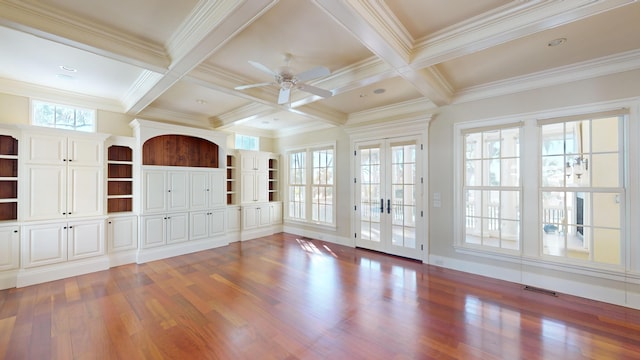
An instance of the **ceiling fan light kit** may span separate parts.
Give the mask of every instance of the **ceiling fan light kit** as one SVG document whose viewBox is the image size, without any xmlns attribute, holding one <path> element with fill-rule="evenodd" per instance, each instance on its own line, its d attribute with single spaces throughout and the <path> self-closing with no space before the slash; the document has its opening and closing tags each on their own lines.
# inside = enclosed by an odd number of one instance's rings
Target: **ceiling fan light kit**
<svg viewBox="0 0 640 360">
<path fill-rule="evenodd" d="M 285 54 L 284 59 L 286 63 L 279 72 L 277 72 L 258 62 L 254 61 L 248 61 L 253 67 L 274 77 L 274 81 L 244 85 L 235 87 L 236 90 L 242 90 L 257 87 L 276 85 L 280 88 L 278 99 L 278 104 L 284 104 L 290 101 L 291 89 L 296 89 L 325 98 L 330 97 L 334 94 L 331 91 L 313 86 L 305 83 L 307 81 L 330 75 L 330 71 L 327 67 L 319 66 L 313 68 L 297 74 L 293 74 L 288 64 L 291 59 L 291 54 Z"/>
</svg>

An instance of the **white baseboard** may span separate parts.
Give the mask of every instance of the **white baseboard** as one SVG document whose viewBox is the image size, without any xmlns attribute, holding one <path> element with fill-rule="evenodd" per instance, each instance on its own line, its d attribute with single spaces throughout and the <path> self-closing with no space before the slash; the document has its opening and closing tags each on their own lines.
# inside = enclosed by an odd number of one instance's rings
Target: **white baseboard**
<svg viewBox="0 0 640 360">
<path fill-rule="evenodd" d="M 328 234 L 325 232 L 321 232 L 295 227 L 288 226 L 284 225 L 282 230 L 287 233 L 310 238 L 329 242 L 349 247 L 355 247 L 355 243 L 354 239 Z"/>
<path fill-rule="evenodd" d="M 503 267 L 445 257 L 430 255 L 429 263 L 433 265 L 492 278 L 535 287 L 556 292 L 560 294 L 566 294 L 636 309 L 640 309 L 640 292 L 629 291 L 628 286 L 622 279 L 605 279 L 593 277 L 593 283 L 586 283 L 582 281 L 568 279 L 571 273 L 564 277 L 554 276 L 553 271 L 528 264 L 529 271 L 513 270 L 509 271 Z M 580 276 L 584 278 L 585 274 Z"/>
<path fill-rule="evenodd" d="M 16 287 L 17 281 L 17 276 L 18 270 L 13 270 L 15 271 L 0 271 L 0 290 L 8 289 L 11 288 Z"/>
<path fill-rule="evenodd" d="M 187 254 L 219 247 L 228 245 L 228 242 L 219 238 L 213 239 L 203 239 L 195 241 L 190 241 L 171 245 L 167 245 L 154 248 L 138 249 L 136 261 L 139 264 Z"/>
<path fill-rule="evenodd" d="M 16 287 L 22 287 L 61 279 L 90 273 L 109 269 L 109 259 L 106 255 L 97 257 L 44 266 L 19 270 L 17 274 Z"/>
<path fill-rule="evenodd" d="M 109 254 L 109 263 L 110 267 L 114 267 L 134 263 L 136 263 L 137 255 L 137 249 L 130 250 L 112 253 Z"/>
</svg>

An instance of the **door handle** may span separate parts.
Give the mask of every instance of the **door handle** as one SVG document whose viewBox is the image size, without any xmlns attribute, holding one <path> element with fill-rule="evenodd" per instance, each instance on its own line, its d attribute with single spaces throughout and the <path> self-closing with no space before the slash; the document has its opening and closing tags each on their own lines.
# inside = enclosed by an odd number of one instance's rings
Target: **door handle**
<svg viewBox="0 0 640 360">
<path fill-rule="evenodd" d="M 387 212 L 389 215 L 391 211 L 390 206 L 390 199 L 387 199 Z"/>
<path fill-rule="evenodd" d="M 384 213 L 384 199 L 381 198 L 380 201 L 380 213 Z"/>
</svg>

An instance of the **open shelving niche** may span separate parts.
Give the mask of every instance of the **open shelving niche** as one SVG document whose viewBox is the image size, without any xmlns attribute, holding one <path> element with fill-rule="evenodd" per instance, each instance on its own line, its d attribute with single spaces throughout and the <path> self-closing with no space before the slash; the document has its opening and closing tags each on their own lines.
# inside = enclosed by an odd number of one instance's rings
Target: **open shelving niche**
<svg viewBox="0 0 640 360">
<path fill-rule="evenodd" d="M 278 159 L 274 158 L 270 158 L 268 162 L 268 182 L 269 201 L 271 202 L 280 200 L 278 194 L 278 177 L 279 179 L 278 172 Z"/>
<path fill-rule="evenodd" d="M 133 209 L 133 151 L 129 146 L 111 145 L 108 149 L 108 157 L 107 164 L 108 168 L 107 191 L 107 211 L 110 213 L 123 212 L 131 212 Z"/>
<path fill-rule="evenodd" d="M 18 140 L 10 135 L 0 135 L 0 221 L 17 220 L 18 198 Z"/>
<path fill-rule="evenodd" d="M 237 160 L 235 154 L 229 153 L 226 157 L 226 199 L 227 205 L 233 205 L 237 204 L 237 185 L 236 181 L 237 175 L 237 168 L 236 164 Z"/>
</svg>

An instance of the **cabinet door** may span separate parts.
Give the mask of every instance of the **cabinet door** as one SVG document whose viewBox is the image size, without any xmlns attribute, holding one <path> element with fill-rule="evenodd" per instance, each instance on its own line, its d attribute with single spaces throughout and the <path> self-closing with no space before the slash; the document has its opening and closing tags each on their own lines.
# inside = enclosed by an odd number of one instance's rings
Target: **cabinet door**
<svg viewBox="0 0 640 360">
<path fill-rule="evenodd" d="M 104 236 L 103 221 L 91 221 L 89 222 L 69 222 L 67 227 L 68 245 L 68 259 L 72 260 L 104 255 Z"/>
<path fill-rule="evenodd" d="M 137 220 L 135 216 L 131 216 L 127 217 L 116 217 L 108 219 L 107 224 L 108 246 L 109 252 L 113 252 L 125 250 L 136 249 L 137 247 Z"/>
<path fill-rule="evenodd" d="M 279 202 L 273 202 L 269 204 L 270 212 L 270 218 L 271 224 L 277 225 L 282 223 L 282 204 Z"/>
<path fill-rule="evenodd" d="M 166 243 L 165 238 L 165 219 L 166 215 L 157 215 L 153 216 L 146 216 L 142 217 L 142 244 L 140 245 L 144 248 L 147 248 L 164 245 Z"/>
<path fill-rule="evenodd" d="M 227 221 L 227 229 L 230 231 L 236 231 L 240 230 L 241 222 L 241 209 L 238 207 L 230 207 L 226 209 Z"/>
<path fill-rule="evenodd" d="M 269 157 L 265 154 L 264 153 L 261 153 L 257 154 L 254 161 L 255 161 L 255 166 L 257 171 L 263 172 L 267 172 L 268 170 Z"/>
<path fill-rule="evenodd" d="M 185 171 L 169 171 L 167 176 L 169 185 L 168 190 L 169 199 L 168 202 L 168 211 L 183 210 L 189 210 L 189 194 L 188 177 L 189 173 Z"/>
<path fill-rule="evenodd" d="M 240 158 L 241 168 L 242 171 L 254 171 L 258 169 L 258 165 L 256 162 L 256 154 L 251 153 L 244 151 L 239 154 L 241 154 Z"/>
<path fill-rule="evenodd" d="M 245 230 L 257 228 L 259 219 L 258 209 L 255 207 L 243 207 L 243 212 L 242 210 L 243 215 L 242 217 L 243 227 L 241 227 Z"/>
<path fill-rule="evenodd" d="M 174 213 L 167 216 L 167 236 L 166 234 L 167 243 L 175 243 L 187 241 L 189 239 L 188 230 L 188 213 Z"/>
<path fill-rule="evenodd" d="M 57 164 L 59 165 L 66 164 L 67 156 L 66 137 L 38 134 L 30 134 L 25 137 L 26 145 L 26 162 L 33 164 Z"/>
<path fill-rule="evenodd" d="M 241 201 L 244 203 L 254 202 L 258 200 L 257 196 L 256 187 L 256 182 L 257 176 L 256 172 L 244 172 L 241 176 L 241 188 L 242 186 L 241 195 Z"/>
<path fill-rule="evenodd" d="M 33 165 L 26 168 L 27 175 L 28 189 L 25 193 L 27 199 L 26 220 L 57 219 L 62 219 L 66 217 L 67 184 L 66 180 L 67 170 L 66 166 L 44 165 Z M 90 197 L 95 194 L 89 194 Z"/>
<path fill-rule="evenodd" d="M 144 187 L 144 193 L 143 210 L 145 213 L 166 211 L 167 208 L 166 203 L 167 196 L 166 171 L 146 170 L 143 175 Z"/>
<path fill-rule="evenodd" d="M 84 166 L 101 166 L 103 157 L 103 142 L 94 139 L 74 138 L 73 137 L 68 139 L 67 148 L 67 160 L 69 165 Z"/>
<path fill-rule="evenodd" d="M 208 237 L 209 231 L 209 212 L 205 211 L 198 212 L 194 212 L 190 213 L 190 239 L 195 240 L 202 239 Z"/>
<path fill-rule="evenodd" d="M 19 266 L 19 248 L 18 250 L 19 242 L 19 233 L 18 226 L 6 226 L 4 227 L 0 227 L 0 271 L 6 270 L 17 269 Z"/>
<path fill-rule="evenodd" d="M 66 223 L 55 223 L 53 224 L 32 225 L 23 227 L 22 256 L 22 267 L 27 268 L 58 263 L 66 261 L 67 257 L 67 234 Z"/>
<path fill-rule="evenodd" d="M 223 207 L 218 209 L 212 210 L 209 214 L 209 232 L 210 236 L 221 235 L 225 233 L 225 215 L 226 211 Z"/>
<path fill-rule="evenodd" d="M 258 219 L 259 223 L 258 224 L 259 227 L 268 226 L 271 224 L 270 213 L 270 211 L 269 206 L 265 205 L 258 208 Z"/>
<path fill-rule="evenodd" d="M 104 195 L 102 190 L 103 184 L 102 169 L 95 167 L 78 167 L 74 166 L 68 168 L 68 182 L 67 215 L 71 217 L 101 215 L 103 211 L 103 206 L 102 201 Z"/>
<path fill-rule="evenodd" d="M 211 193 L 209 183 L 209 172 L 190 172 L 190 210 L 202 210 L 208 207 L 209 194 Z"/>
<path fill-rule="evenodd" d="M 266 202 L 269 200 L 268 193 L 268 172 L 257 172 L 255 178 L 256 183 L 255 184 L 256 193 L 255 196 L 258 202 Z"/>
<path fill-rule="evenodd" d="M 210 172 L 209 189 L 209 207 L 225 206 L 226 202 L 226 196 L 225 198 L 226 190 L 226 174 L 222 171 L 216 171 L 211 173 Z"/>
</svg>

